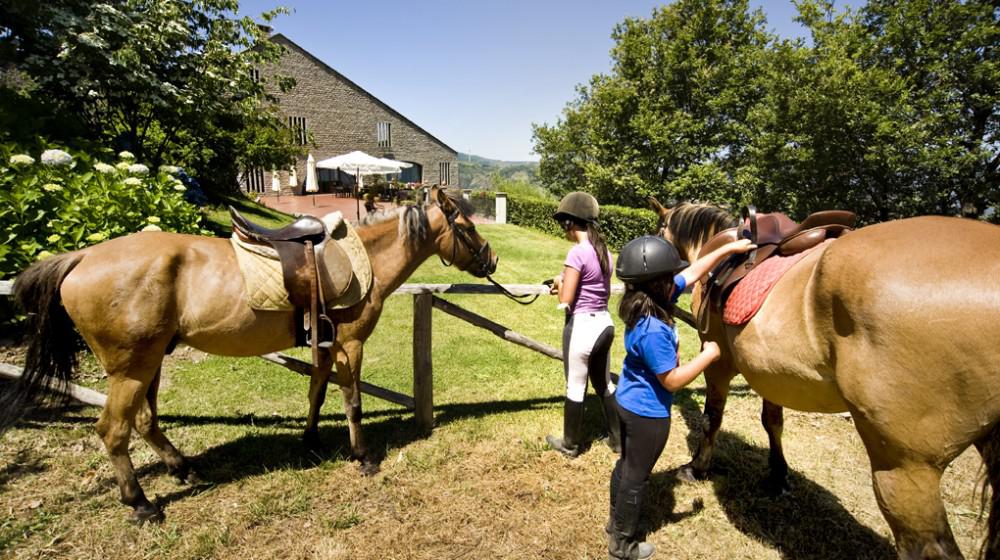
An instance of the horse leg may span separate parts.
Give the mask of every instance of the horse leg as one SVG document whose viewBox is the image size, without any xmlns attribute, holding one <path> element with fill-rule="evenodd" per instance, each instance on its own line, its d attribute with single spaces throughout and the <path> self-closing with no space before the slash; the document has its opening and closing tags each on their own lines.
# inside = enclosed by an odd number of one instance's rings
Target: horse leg
<svg viewBox="0 0 1000 560">
<path fill-rule="evenodd" d="M 986 485 L 988 484 L 992 491 L 988 520 L 988 533 L 981 552 L 982 558 L 1000 558 L 1000 424 L 998 424 L 982 438 L 975 443 L 985 465 L 986 480 L 981 491 L 985 501 Z"/>
<path fill-rule="evenodd" d="M 128 446 L 135 414 L 142 404 L 149 380 L 109 372 L 110 386 L 106 404 L 97 422 L 96 429 L 106 448 L 116 473 L 122 503 L 133 508 L 130 520 L 140 524 L 146 521 L 160 522 L 164 517 L 159 508 L 148 500 L 138 482 L 128 451 Z"/>
<path fill-rule="evenodd" d="M 134 427 L 164 462 L 169 473 L 183 483 L 195 483 L 195 478 L 191 471 L 189 461 L 171 444 L 158 425 L 157 399 L 162 369 L 162 365 L 157 371 L 146 392 L 145 399 L 135 416 Z"/>
<path fill-rule="evenodd" d="M 783 407 L 764 399 L 761 416 L 761 421 L 769 439 L 769 474 L 764 483 L 765 492 L 774 496 L 786 494 L 790 491 L 790 485 L 788 481 L 788 466 L 784 456 L 782 444 L 783 418 Z"/>
<path fill-rule="evenodd" d="M 325 401 L 328 387 L 329 377 L 326 373 L 328 369 L 327 364 L 320 364 L 319 368 L 314 368 L 310 378 L 310 384 L 308 396 L 309 400 L 309 408 L 303 440 L 307 449 L 319 451 L 322 447 L 319 437 L 318 426 L 321 408 Z M 332 360 L 329 352 L 320 352 L 320 360 Z"/>
<path fill-rule="evenodd" d="M 706 390 L 706 402 L 700 425 L 701 431 L 701 438 L 691 462 L 681 467 L 678 475 L 682 480 L 689 481 L 701 480 L 707 478 L 716 437 L 721 426 L 729 390 L 730 382 L 734 375 L 732 368 L 720 362 L 715 362 L 705 370 Z"/>
<path fill-rule="evenodd" d="M 363 345 L 359 342 L 345 344 L 344 349 L 348 359 L 347 363 L 350 367 L 351 381 L 349 385 L 341 387 L 343 395 L 345 417 L 348 424 L 352 458 L 359 461 L 362 474 L 366 476 L 376 474 L 380 469 L 379 462 L 369 455 L 364 440 L 361 428 L 362 411 L 361 400 L 360 380 Z"/>
<path fill-rule="evenodd" d="M 962 559 L 963 555 L 957 545 L 950 527 L 940 492 L 940 484 L 943 468 L 937 459 L 914 457 L 893 444 L 886 444 L 891 439 L 881 433 L 856 412 L 853 417 L 871 460 L 873 484 L 878 504 L 893 533 L 899 558 L 905 560 Z"/>
</svg>

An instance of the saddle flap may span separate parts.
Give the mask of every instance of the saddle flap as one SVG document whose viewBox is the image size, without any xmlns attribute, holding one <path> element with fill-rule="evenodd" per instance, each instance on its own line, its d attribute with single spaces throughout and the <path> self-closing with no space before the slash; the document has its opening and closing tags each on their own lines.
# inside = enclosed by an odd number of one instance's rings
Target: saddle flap
<svg viewBox="0 0 1000 560">
<path fill-rule="evenodd" d="M 315 248 L 318 273 L 323 292 L 324 302 L 330 302 L 344 295 L 350 286 L 354 275 L 351 261 L 346 252 L 341 248 L 340 244 L 332 240 L 328 240 Z"/>
</svg>

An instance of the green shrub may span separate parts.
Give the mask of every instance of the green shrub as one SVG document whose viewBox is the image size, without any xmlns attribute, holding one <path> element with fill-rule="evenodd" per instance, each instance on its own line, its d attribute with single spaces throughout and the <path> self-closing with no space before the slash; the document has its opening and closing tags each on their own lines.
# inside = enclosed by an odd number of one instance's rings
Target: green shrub
<svg viewBox="0 0 1000 560">
<path fill-rule="evenodd" d="M 134 162 L 131 154 L 123 151 L 115 165 L 96 161 L 88 154 L 79 152 L 72 154 L 60 149 L 49 149 L 36 156 L 24 153 L 11 145 L 0 145 L 0 230 L 3 242 L 0 246 L 0 279 L 12 277 L 38 259 L 56 253 L 79 249 L 112 238 L 147 229 L 157 229 L 185 233 L 203 233 L 200 228 L 201 212 L 183 199 L 184 185 L 170 173 L 178 173 L 176 168 L 165 167 L 151 171 L 145 166 Z"/>
<path fill-rule="evenodd" d="M 600 226 L 612 251 L 618 252 L 624 244 L 638 236 L 655 232 L 659 217 L 651 210 L 608 205 L 600 205 Z M 564 235 L 562 230 L 552 217 L 558 206 L 558 200 L 543 199 L 520 196 L 508 196 L 507 217 L 509 223 L 532 228 L 559 237 Z"/>
</svg>

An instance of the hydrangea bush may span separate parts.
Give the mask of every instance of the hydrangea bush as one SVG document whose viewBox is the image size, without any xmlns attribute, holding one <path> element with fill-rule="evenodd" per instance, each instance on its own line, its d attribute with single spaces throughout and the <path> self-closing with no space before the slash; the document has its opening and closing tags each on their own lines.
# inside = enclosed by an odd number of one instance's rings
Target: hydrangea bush
<svg viewBox="0 0 1000 560">
<path fill-rule="evenodd" d="M 138 162 L 127 152 L 99 160 L 85 153 L 52 148 L 39 154 L 26 153 L 9 144 L 0 146 L 0 279 L 10 279 L 36 260 L 57 253 L 79 249 L 111 238 L 146 230 L 158 230 L 209 235 L 209 231 L 200 229 L 202 215 L 199 209 L 185 200 L 185 186 L 177 176 L 176 168 L 164 167 L 155 172 Z"/>
</svg>

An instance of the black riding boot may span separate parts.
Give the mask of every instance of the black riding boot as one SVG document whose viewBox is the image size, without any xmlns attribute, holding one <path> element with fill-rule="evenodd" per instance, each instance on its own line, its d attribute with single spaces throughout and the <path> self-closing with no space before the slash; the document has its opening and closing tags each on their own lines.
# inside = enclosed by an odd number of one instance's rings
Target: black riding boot
<svg viewBox="0 0 1000 560">
<path fill-rule="evenodd" d="M 621 458 L 616 463 L 611 475 L 611 479 L 609 487 L 610 492 L 609 509 L 609 517 L 606 526 L 606 532 L 610 540 L 615 521 L 615 506 L 620 485 L 621 479 Z"/>
<path fill-rule="evenodd" d="M 549 446 L 570 458 L 576 458 L 580 453 L 582 440 L 581 436 L 583 421 L 584 405 L 583 401 L 578 403 L 567 398 L 564 403 L 564 430 L 562 439 L 551 435 L 546 436 L 546 440 Z"/>
<path fill-rule="evenodd" d="M 637 540 L 638 527 L 642 508 L 648 483 L 644 483 L 636 487 L 619 489 L 614 510 L 614 524 L 609 539 L 609 560 L 647 560 L 652 557 L 655 547 L 651 544 Z"/>
<path fill-rule="evenodd" d="M 602 397 L 602 402 L 604 414 L 607 423 L 608 433 L 607 444 L 612 451 L 619 454 L 621 453 L 620 422 L 617 410 L 616 395 L 613 394 Z"/>
</svg>

